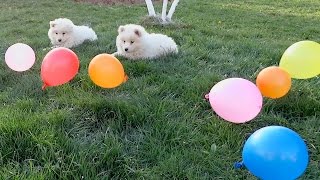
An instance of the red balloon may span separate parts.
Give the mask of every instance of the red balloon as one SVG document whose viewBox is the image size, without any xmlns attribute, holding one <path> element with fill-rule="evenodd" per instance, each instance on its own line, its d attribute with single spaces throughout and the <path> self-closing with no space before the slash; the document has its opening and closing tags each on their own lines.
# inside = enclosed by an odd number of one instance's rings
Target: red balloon
<svg viewBox="0 0 320 180">
<path fill-rule="evenodd" d="M 41 76 L 43 83 L 42 89 L 44 90 L 46 87 L 51 86 L 58 86 L 64 84 L 68 82 L 74 78 L 78 72 L 80 63 L 76 54 L 71 50 L 67 48 L 61 47 L 54 49 L 47 53 L 43 60 L 41 67 Z"/>
</svg>

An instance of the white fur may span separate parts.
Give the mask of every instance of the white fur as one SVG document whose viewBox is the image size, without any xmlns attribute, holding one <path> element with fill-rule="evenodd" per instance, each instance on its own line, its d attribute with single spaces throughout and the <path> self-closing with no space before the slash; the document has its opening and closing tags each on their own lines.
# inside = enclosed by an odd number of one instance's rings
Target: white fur
<svg viewBox="0 0 320 180">
<path fill-rule="evenodd" d="M 124 26 L 120 26 L 118 30 L 118 35 L 116 40 L 117 52 L 113 53 L 113 55 L 118 56 L 123 56 L 129 59 L 134 59 L 132 60 L 141 59 L 151 59 L 171 53 L 178 53 L 178 48 L 176 44 L 173 39 L 165 35 L 161 34 L 149 34 L 142 26 L 133 24 L 129 24 Z"/>
<path fill-rule="evenodd" d="M 60 18 L 58 19 L 53 20 L 55 21 L 50 21 L 50 28 L 48 32 L 48 36 L 51 41 L 52 45 L 55 47 L 62 47 L 71 48 L 77 46 L 81 44 L 85 41 L 88 40 L 92 41 L 97 40 L 97 36 L 96 34 L 90 27 L 86 26 L 80 26 L 74 25 L 72 21 L 68 19 L 64 18 Z"/>
</svg>

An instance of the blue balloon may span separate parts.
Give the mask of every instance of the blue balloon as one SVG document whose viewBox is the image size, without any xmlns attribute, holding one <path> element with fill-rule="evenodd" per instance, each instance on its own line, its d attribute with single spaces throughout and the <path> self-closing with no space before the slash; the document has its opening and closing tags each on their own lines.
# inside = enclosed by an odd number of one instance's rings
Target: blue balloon
<svg viewBox="0 0 320 180">
<path fill-rule="evenodd" d="M 268 126 L 258 130 L 251 135 L 246 142 L 244 146 L 242 154 L 243 158 L 243 162 L 246 168 L 254 175 L 258 177 L 263 180 L 292 180 L 296 179 L 303 174 L 307 167 L 309 160 L 308 150 L 306 145 L 302 138 L 297 133 L 290 129 L 285 127 L 279 126 Z"/>
</svg>

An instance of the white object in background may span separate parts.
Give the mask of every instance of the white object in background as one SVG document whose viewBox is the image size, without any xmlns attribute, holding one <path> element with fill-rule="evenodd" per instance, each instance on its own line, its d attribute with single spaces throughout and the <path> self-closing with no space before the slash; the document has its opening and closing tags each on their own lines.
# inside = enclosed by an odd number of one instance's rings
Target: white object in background
<svg viewBox="0 0 320 180">
<path fill-rule="evenodd" d="M 153 4 L 151 0 L 145 0 L 147 7 L 149 15 L 150 16 L 156 16 Z"/>
<path fill-rule="evenodd" d="M 175 11 L 176 7 L 178 4 L 179 0 L 174 0 L 172 4 L 168 13 L 167 18 L 171 21 L 172 16 Z"/>
<path fill-rule="evenodd" d="M 166 21 L 166 16 L 167 10 L 168 0 L 163 0 L 162 17 L 161 15 L 161 17 L 164 22 Z"/>
</svg>

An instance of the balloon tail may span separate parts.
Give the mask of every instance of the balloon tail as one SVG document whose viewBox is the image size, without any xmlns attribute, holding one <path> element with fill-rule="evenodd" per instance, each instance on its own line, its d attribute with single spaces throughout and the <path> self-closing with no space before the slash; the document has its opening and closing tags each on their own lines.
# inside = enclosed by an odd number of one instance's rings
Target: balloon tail
<svg viewBox="0 0 320 180">
<path fill-rule="evenodd" d="M 123 80 L 124 83 L 129 79 L 127 75 L 124 76 L 124 82 Z"/>
<path fill-rule="evenodd" d="M 234 168 L 237 169 L 243 168 L 244 166 L 243 160 L 242 162 L 237 162 L 234 164 Z"/>
<path fill-rule="evenodd" d="M 42 90 L 45 90 L 47 86 L 48 85 L 44 84 L 42 86 Z"/>
<path fill-rule="evenodd" d="M 207 101 L 209 98 L 209 94 L 207 94 L 204 96 Z"/>
</svg>

